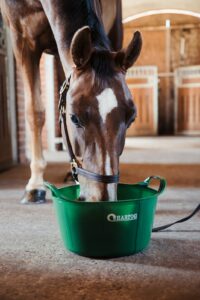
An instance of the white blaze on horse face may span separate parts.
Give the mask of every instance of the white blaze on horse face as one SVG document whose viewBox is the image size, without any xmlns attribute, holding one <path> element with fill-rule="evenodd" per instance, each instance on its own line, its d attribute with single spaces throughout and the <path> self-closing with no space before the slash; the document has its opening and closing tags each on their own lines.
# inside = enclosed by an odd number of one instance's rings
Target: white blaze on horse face
<svg viewBox="0 0 200 300">
<path fill-rule="evenodd" d="M 102 93 L 97 96 L 98 103 L 99 107 L 99 112 L 102 119 L 105 124 L 107 116 L 113 109 L 115 109 L 118 105 L 117 99 L 112 89 L 110 88 L 106 88 L 106 89 L 102 91 Z M 116 184 L 107 184 L 107 188 L 108 198 L 109 201 L 113 201 L 116 200 Z M 111 167 L 111 158 L 108 153 L 106 153 L 105 166 L 105 174 L 108 175 L 113 175 Z"/>
<path fill-rule="evenodd" d="M 111 164 L 111 159 L 109 155 L 108 154 L 107 152 L 106 156 L 105 165 L 105 169 L 106 175 L 112 175 Z"/>
<path fill-rule="evenodd" d="M 101 192 L 99 188 L 97 183 L 92 181 L 88 181 L 86 178 L 82 178 L 80 177 L 79 179 L 81 188 L 80 193 L 80 197 L 86 198 L 85 199 L 85 201 L 97 202 L 100 201 L 101 197 Z"/>
<path fill-rule="evenodd" d="M 116 199 L 116 184 L 109 184 L 107 185 L 108 199 L 110 201 L 115 201 Z M 111 159 L 108 153 L 106 155 L 105 165 L 105 169 L 106 175 L 112 175 L 111 163 Z"/>
<path fill-rule="evenodd" d="M 104 123 L 105 123 L 107 116 L 112 110 L 118 106 L 118 103 L 115 95 L 112 89 L 111 88 L 107 88 L 101 92 L 97 97 L 98 103 L 99 105 L 99 109 L 100 115 Z"/>
</svg>

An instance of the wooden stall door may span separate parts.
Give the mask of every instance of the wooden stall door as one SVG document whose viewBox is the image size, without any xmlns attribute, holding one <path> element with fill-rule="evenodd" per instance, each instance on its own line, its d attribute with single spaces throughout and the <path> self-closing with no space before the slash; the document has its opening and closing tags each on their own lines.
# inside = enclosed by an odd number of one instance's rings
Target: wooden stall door
<svg viewBox="0 0 200 300">
<path fill-rule="evenodd" d="M 158 86 L 157 67 L 150 66 L 142 67 L 134 67 L 129 70 L 127 76 L 127 82 L 137 108 L 137 117 L 135 121 L 127 131 L 127 136 L 138 136 L 157 135 L 158 119 L 158 98 L 157 94 Z"/>
<path fill-rule="evenodd" d="M 176 102 L 176 114 L 175 118 L 176 122 L 176 133 L 181 134 L 193 135 L 194 134 L 200 134 L 200 66 L 195 66 L 191 67 L 186 67 L 177 69 L 175 73 Z"/>
<path fill-rule="evenodd" d="M 5 40 L 5 36 L 2 23 L 1 16 L 0 17 L 0 170 L 4 169 L 10 165 L 11 165 L 12 161 L 11 135 L 9 126 L 8 113 L 8 109 L 7 88 L 7 82 L 6 61 Z"/>
</svg>

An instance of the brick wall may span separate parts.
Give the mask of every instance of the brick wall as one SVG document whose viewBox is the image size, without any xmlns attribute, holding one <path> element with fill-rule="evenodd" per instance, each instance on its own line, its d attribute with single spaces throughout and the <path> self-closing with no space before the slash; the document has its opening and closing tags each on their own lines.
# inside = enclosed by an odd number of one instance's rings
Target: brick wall
<svg viewBox="0 0 200 300">
<path fill-rule="evenodd" d="M 200 44 L 199 40 L 200 32 L 200 28 L 193 28 L 189 29 L 180 29 L 172 30 L 171 37 L 172 50 L 171 51 L 171 69 L 173 70 L 178 67 L 183 66 L 197 65 L 200 64 Z M 182 56 L 180 52 L 181 39 L 185 41 L 185 52 Z"/>
</svg>

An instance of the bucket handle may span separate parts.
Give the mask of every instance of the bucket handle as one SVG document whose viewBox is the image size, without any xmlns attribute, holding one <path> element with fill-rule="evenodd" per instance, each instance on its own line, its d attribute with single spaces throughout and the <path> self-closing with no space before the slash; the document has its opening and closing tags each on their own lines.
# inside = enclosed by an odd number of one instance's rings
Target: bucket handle
<svg viewBox="0 0 200 300">
<path fill-rule="evenodd" d="M 166 180 L 163 178 L 159 176 L 151 176 L 147 178 L 142 182 L 139 184 L 144 185 L 148 187 L 150 183 L 153 179 L 159 180 L 159 187 L 157 191 L 158 194 L 160 194 L 165 190 L 166 184 Z"/>
<path fill-rule="evenodd" d="M 52 194 L 57 197 L 60 197 L 58 190 L 56 187 L 57 186 L 53 186 L 55 185 L 48 183 L 50 182 L 44 181 L 44 183 L 45 187 L 49 189 L 50 191 L 51 189 Z"/>
</svg>

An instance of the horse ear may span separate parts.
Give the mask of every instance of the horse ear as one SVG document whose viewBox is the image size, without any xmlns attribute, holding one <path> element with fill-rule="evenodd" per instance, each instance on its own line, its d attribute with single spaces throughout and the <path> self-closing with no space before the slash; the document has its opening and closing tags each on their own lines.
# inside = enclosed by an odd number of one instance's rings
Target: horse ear
<svg viewBox="0 0 200 300">
<path fill-rule="evenodd" d="M 139 56 L 141 51 L 142 45 L 142 40 L 141 33 L 138 31 L 137 30 L 134 34 L 132 39 L 127 48 L 117 53 L 115 58 L 116 64 L 120 66 L 122 69 L 126 70 L 132 66 L 135 62 Z"/>
<path fill-rule="evenodd" d="M 85 66 L 88 62 L 90 58 L 92 53 L 92 49 L 91 32 L 89 27 L 87 26 L 85 26 L 76 31 L 76 32 L 73 37 L 70 48 L 71 54 L 73 61 L 77 67 L 77 68 L 81 68 Z"/>
</svg>

